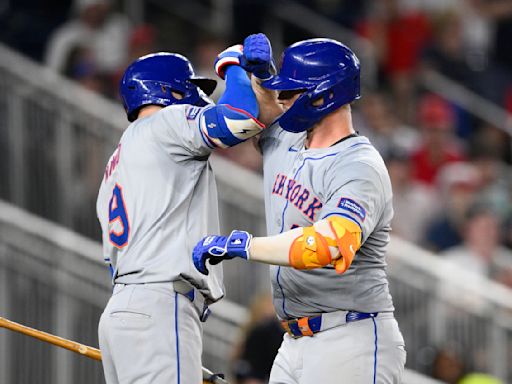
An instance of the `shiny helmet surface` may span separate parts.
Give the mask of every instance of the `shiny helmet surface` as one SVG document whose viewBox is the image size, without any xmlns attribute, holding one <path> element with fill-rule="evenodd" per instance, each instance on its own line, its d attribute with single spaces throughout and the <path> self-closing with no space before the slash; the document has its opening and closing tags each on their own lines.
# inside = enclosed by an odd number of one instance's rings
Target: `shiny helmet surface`
<svg viewBox="0 0 512 384">
<path fill-rule="evenodd" d="M 291 132 L 302 132 L 308 130 L 320 121 L 323 117 L 342 106 L 360 98 L 360 64 L 356 55 L 345 45 L 335 40 L 322 38 L 316 38 L 298 42 L 288 47 L 282 55 L 280 69 L 278 75 L 262 83 L 265 88 L 278 91 L 297 90 L 304 91 L 294 103 L 279 119 L 279 123 L 282 128 Z"/>
<path fill-rule="evenodd" d="M 121 80 L 119 91 L 129 121 L 135 121 L 140 108 L 146 105 L 155 105 L 166 106 L 174 104 L 187 104 L 203 106 L 213 102 L 207 97 L 212 94 L 216 86 L 215 80 L 195 75 L 192 65 L 186 57 L 176 53 L 158 52 L 141 57 L 133 62 L 126 70 Z M 174 97 L 173 92 L 178 94 L 182 97 Z"/>
</svg>

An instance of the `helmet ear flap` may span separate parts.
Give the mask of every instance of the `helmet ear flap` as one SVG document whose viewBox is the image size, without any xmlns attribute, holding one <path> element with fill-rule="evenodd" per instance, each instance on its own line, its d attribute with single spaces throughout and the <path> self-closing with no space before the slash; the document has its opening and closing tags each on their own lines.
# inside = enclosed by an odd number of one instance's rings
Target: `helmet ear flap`
<svg viewBox="0 0 512 384">
<path fill-rule="evenodd" d="M 321 110 L 332 101 L 334 97 L 334 93 L 331 88 L 332 88 L 332 84 L 327 80 L 320 84 L 311 91 L 309 93 L 310 103 L 310 108 L 315 108 L 313 109 Z"/>
<path fill-rule="evenodd" d="M 313 89 L 308 90 L 297 99 L 294 103 L 278 120 L 281 126 L 284 130 L 297 133 L 305 131 L 309 129 L 319 122 L 323 117 L 344 105 L 360 98 L 358 76 L 355 81 L 351 76 L 342 79 L 331 77 L 322 82 Z"/>
</svg>

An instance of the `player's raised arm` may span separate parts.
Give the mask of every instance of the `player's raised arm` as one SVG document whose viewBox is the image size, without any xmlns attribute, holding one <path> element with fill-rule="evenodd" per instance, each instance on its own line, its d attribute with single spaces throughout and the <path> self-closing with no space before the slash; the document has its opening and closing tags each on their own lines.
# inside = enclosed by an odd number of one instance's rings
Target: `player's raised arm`
<svg viewBox="0 0 512 384">
<path fill-rule="evenodd" d="M 208 236 L 201 240 L 196 246 L 193 253 L 194 264 L 200 272 L 207 274 L 206 261 L 210 260 L 210 264 L 217 264 L 223 260 L 239 257 L 248 260 L 256 261 L 275 265 L 290 266 L 297 269 L 307 269 L 322 268 L 332 263 L 338 273 L 344 273 L 350 266 L 356 253 L 361 246 L 362 238 L 362 229 L 357 222 L 349 218 L 338 215 L 332 215 L 307 227 L 299 227 L 275 236 L 253 238 L 247 231 L 233 231 L 228 237 L 220 236 Z"/>
<path fill-rule="evenodd" d="M 141 57 L 130 65 L 125 72 L 120 85 L 120 92 L 129 122 L 154 114 L 150 119 L 151 133 L 156 141 L 160 143 L 171 156 L 185 158 L 206 156 L 214 149 L 219 147 L 223 148 L 235 145 L 261 132 L 265 125 L 258 121 L 258 105 L 248 77 L 243 69 L 239 68 L 239 61 L 242 51 L 240 46 L 237 51 L 233 46 L 218 55 L 216 69 L 226 76 L 227 86 L 220 105 L 216 106 L 208 97 L 213 91 L 216 84 L 215 80 L 197 76 L 187 58 L 178 54 L 161 52 Z"/>
<path fill-rule="evenodd" d="M 240 66 L 240 60 L 242 56 L 242 45 L 234 45 L 221 52 L 217 57 L 214 66 L 216 72 L 220 78 L 226 80 L 226 88 L 219 100 L 217 106 L 205 109 L 200 124 L 201 132 L 206 140 L 214 147 L 219 147 L 223 148 L 235 145 L 261 132 L 265 125 L 258 120 L 259 110 L 255 94 L 251 86 L 250 80 L 244 70 Z"/>
</svg>

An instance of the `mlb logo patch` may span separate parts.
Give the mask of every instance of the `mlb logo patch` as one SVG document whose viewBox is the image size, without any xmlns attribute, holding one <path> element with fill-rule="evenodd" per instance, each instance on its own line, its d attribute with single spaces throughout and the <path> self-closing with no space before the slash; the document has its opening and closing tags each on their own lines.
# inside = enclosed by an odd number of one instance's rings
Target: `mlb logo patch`
<svg viewBox="0 0 512 384">
<path fill-rule="evenodd" d="M 359 217 L 362 221 L 364 221 L 366 216 L 366 212 L 364 208 L 353 200 L 351 199 L 342 197 L 339 202 L 337 207 L 348 211 L 354 214 Z"/>
<path fill-rule="evenodd" d="M 194 120 L 200 112 L 201 108 L 196 106 L 190 106 L 192 107 L 188 107 L 186 111 L 186 116 L 187 120 Z"/>
</svg>

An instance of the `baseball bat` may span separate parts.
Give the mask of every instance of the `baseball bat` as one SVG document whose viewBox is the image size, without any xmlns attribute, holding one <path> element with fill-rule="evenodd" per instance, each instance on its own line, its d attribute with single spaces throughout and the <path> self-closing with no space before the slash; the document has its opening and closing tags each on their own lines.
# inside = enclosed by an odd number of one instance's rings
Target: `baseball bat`
<svg viewBox="0 0 512 384">
<path fill-rule="evenodd" d="M 41 331 L 12 321 L 2 317 L 0 317 L 0 327 L 2 327 L 40 340 L 69 350 L 83 355 L 95 360 L 101 361 L 101 353 L 99 349 L 87 346 L 77 342 L 62 338 L 58 336 Z"/>
<path fill-rule="evenodd" d="M 5 328 L 37 339 L 80 354 L 95 360 L 101 361 L 101 352 L 99 349 L 92 347 L 67 339 L 39 330 L 20 324 L 0 316 L 0 328 Z M 203 379 L 203 384 L 228 384 L 224 379 L 217 374 L 215 374 L 203 367 L 202 369 Z"/>
</svg>

